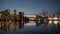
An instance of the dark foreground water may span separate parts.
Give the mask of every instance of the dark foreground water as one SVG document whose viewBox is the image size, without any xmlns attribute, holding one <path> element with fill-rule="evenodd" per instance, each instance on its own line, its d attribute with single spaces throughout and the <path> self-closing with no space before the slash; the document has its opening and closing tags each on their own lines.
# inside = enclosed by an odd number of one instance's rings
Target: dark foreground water
<svg viewBox="0 0 60 34">
<path fill-rule="evenodd" d="M 23 29 L 19 29 L 17 25 L 16 30 L 17 31 L 13 31 L 13 29 L 11 25 L 10 27 L 10 31 L 8 32 L 1 30 L 0 29 L 0 34 L 59 34 L 60 32 L 60 27 L 52 27 L 48 29 L 47 27 L 43 26 L 37 26 L 33 25 L 31 26 L 24 26 L 24 28 Z"/>
</svg>

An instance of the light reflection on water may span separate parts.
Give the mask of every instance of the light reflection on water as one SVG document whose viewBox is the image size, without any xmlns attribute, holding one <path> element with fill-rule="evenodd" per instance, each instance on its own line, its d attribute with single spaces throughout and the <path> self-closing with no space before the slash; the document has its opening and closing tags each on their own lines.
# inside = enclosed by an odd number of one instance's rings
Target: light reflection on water
<svg viewBox="0 0 60 34">
<path fill-rule="evenodd" d="M 24 32 L 25 33 L 30 32 L 28 33 L 37 32 L 41 32 L 39 33 L 44 32 L 56 32 L 60 30 L 60 26 L 58 27 L 59 26 L 55 27 L 57 26 L 53 26 L 53 24 L 49 24 L 45 25 L 43 24 L 39 26 L 36 26 L 36 23 L 28 23 L 24 24 L 24 27 L 23 28 L 19 28 L 19 23 L 17 22 L 15 23 L 13 22 L 9 24 L 11 25 L 7 27 L 10 27 L 8 29 L 8 33 L 12 33 L 11 32 L 15 34 L 17 34 L 14 32 L 18 32 L 23 33 Z M 0 29 L 0 32 L 5 32 L 4 28 L 2 29 Z M 9 22 L 8 21 L 8 23 L 9 23 Z M 28 24 L 29 24 L 29 25 L 28 26 Z"/>
</svg>

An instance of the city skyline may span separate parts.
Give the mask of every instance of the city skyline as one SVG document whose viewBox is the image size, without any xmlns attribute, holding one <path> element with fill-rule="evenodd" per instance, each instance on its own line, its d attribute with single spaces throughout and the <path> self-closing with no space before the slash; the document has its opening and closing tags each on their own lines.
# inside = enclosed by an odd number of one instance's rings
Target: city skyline
<svg viewBox="0 0 60 34">
<path fill-rule="evenodd" d="M 0 0 L 0 34 L 56 34 L 60 33 L 60 0 Z"/>
<path fill-rule="evenodd" d="M 59 8 L 59 0 L 0 0 L 0 8 L 1 6 L 0 11 L 8 9 L 10 9 L 11 13 L 13 13 L 13 10 L 16 9 L 18 13 L 20 11 L 21 11 L 25 13 L 26 14 L 37 14 L 38 13 L 47 11 L 51 13 L 55 13 L 60 11 Z"/>
</svg>

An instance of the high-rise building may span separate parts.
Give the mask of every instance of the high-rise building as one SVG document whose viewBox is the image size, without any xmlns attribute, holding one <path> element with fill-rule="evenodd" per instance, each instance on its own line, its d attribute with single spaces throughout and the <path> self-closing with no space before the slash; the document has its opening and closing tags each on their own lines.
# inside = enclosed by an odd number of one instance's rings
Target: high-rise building
<svg viewBox="0 0 60 34">
<path fill-rule="evenodd" d="M 6 15 L 10 15 L 10 10 L 8 9 L 4 11 L 6 12 L 5 13 Z"/>
<path fill-rule="evenodd" d="M 24 21 L 23 23 L 24 16 L 24 12 L 19 12 L 19 28 L 23 28 L 24 26 Z"/>
<path fill-rule="evenodd" d="M 16 15 L 16 10 L 14 10 L 14 15 Z"/>
<path fill-rule="evenodd" d="M 22 17 L 24 17 L 24 12 L 19 12 L 19 16 Z"/>
<path fill-rule="evenodd" d="M 2 13 L 0 11 L 0 20 L 1 22 Z"/>
<path fill-rule="evenodd" d="M 2 15 L 2 14 L 0 11 L 0 19 Z"/>
</svg>

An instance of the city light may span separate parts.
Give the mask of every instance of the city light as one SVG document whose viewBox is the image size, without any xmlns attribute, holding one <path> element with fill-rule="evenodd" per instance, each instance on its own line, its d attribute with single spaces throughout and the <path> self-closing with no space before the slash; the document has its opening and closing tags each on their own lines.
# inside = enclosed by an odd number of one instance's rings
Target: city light
<svg viewBox="0 0 60 34">
<path fill-rule="evenodd" d="M 58 18 L 56 17 L 52 18 L 55 20 L 54 23 L 55 24 L 59 23 L 58 22 Z"/>
<path fill-rule="evenodd" d="M 53 14 L 49 15 L 48 16 L 49 12 L 47 15 L 45 11 L 45 14 L 41 13 L 40 15 L 40 13 L 36 14 L 24 14 L 24 12 L 19 12 L 19 13 L 18 15 L 16 10 L 12 11 L 15 12 L 11 14 L 10 11 L 6 10 L 4 11 L 2 12 L 1 10 L 0 15 L 0 28 L 1 28 L 4 30 L 9 31 L 9 28 L 12 24 L 12 27 L 13 31 L 17 31 L 16 30 L 17 25 L 19 29 L 24 28 L 26 26 L 42 26 L 43 25 L 45 27 L 49 25 L 51 26 L 53 25 L 53 26 L 55 25 L 53 24 L 58 25 L 59 21 L 57 20 L 60 20 L 60 18 L 56 17 L 58 16 L 53 16 Z M 38 14 L 39 14 L 39 15 L 38 16 Z M 52 15 L 52 16 L 51 17 L 51 15 Z M 60 25 L 60 24 L 59 23 L 59 25 Z M 4 28 L 2 28 L 2 27 L 3 27 Z M 51 24 L 52 24 L 52 25 L 51 25 Z"/>
<path fill-rule="evenodd" d="M 51 22 L 53 21 L 49 21 L 49 24 L 53 23 Z"/>
</svg>

